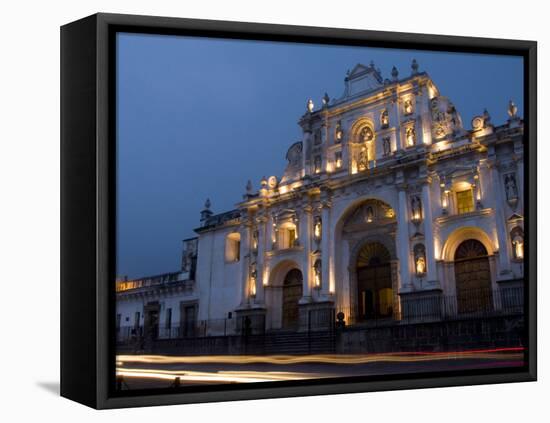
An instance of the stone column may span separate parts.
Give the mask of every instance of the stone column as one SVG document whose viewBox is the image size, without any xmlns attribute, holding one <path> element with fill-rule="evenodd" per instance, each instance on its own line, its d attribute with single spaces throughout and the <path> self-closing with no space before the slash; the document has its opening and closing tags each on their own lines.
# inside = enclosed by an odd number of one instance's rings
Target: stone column
<svg viewBox="0 0 550 423">
<path fill-rule="evenodd" d="M 303 286 L 303 290 L 301 302 L 309 302 L 311 299 L 311 275 L 312 271 L 311 254 L 311 243 L 312 235 L 311 237 L 312 225 L 312 207 L 309 205 L 305 205 L 302 210 L 300 219 L 301 225 L 299 234 L 300 238 L 300 243 L 303 247 L 302 266 Z"/>
<path fill-rule="evenodd" d="M 258 242 L 256 262 L 257 264 L 257 292 L 256 296 L 257 302 L 263 304 L 265 300 L 264 283 L 264 277 L 265 249 L 267 244 L 266 239 L 266 224 L 267 220 L 265 216 L 261 215 L 257 220 L 258 224 Z"/>
<path fill-rule="evenodd" d="M 322 203 L 322 213 L 321 218 L 322 222 L 321 255 L 322 262 L 321 281 L 320 293 L 324 300 L 329 294 L 329 290 L 331 255 L 330 246 L 331 242 L 330 235 L 330 228 L 331 204 L 329 200 Z"/>
<path fill-rule="evenodd" d="M 250 292 L 249 276 L 250 254 L 250 241 L 251 223 L 247 220 L 243 221 L 241 226 L 240 233 L 241 238 L 240 245 L 241 274 L 243 279 L 242 280 L 242 300 L 241 302 L 243 305 L 251 303 Z"/>
<path fill-rule="evenodd" d="M 427 145 L 432 144 L 431 123 L 431 113 L 429 105 L 429 94 L 426 86 L 422 86 L 419 90 L 421 94 L 419 102 L 417 99 L 417 106 L 420 105 L 420 113 L 419 113 L 421 125 L 422 133 L 422 143 Z"/>
<path fill-rule="evenodd" d="M 274 217 L 272 213 L 267 213 L 266 231 L 265 244 L 265 251 L 270 251 L 274 250 L 274 245 L 273 240 L 276 234 L 275 235 L 275 230 L 274 226 L 275 222 Z"/>
<path fill-rule="evenodd" d="M 400 150 L 404 148 L 401 139 L 400 110 L 398 99 L 396 94 L 392 102 L 392 107 L 390 117 L 390 128 L 392 125 L 395 129 L 395 150 Z"/>
<path fill-rule="evenodd" d="M 408 224 L 409 218 L 408 213 L 406 192 L 404 186 L 400 186 L 398 195 L 399 201 L 397 214 L 398 218 L 397 237 L 397 253 L 400 266 L 400 290 L 407 290 L 411 288 L 411 275 L 409 263 L 410 250 L 409 245 L 409 231 Z"/>
<path fill-rule="evenodd" d="M 424 215 L 424 224 L 425 246 L 426 251 L 427 271 L 427 275 L 426 273 L 428 283 L 434 283 L 437 279 L 437 274 L 435 258 L 433 225 L 432 206 L 430 195 L 430 180 L 422 186 L 422 207 Z"/>
<path fill-rule="evenodd" d="M 505 195 L 502 190 L 502 186 L 500 174 L 495 164 L 491 164 L 491 177 L 495 200 L 494 209 L 496 220 L 496 225 L 499 248 L 499 275 L 497 275 L 497 279 L 506 279 L 511 276 L 507 228 L 504 212 L 505 208 L 507 207 Z"/>
</svg>

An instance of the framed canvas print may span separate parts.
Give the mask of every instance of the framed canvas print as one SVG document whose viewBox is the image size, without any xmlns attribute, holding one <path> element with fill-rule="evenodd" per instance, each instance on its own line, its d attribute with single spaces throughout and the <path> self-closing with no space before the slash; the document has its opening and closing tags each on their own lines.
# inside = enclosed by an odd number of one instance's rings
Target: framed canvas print
<svg viewBox="0 0 550 423">
<path fill-rule="evenodd" d="M 536 380 L 536 42 L 104 14 L 97 14 L 61 27 L 61 150 L 62 160 L 61 395 L 95 408 L 108 408 Z"/>
</svg>

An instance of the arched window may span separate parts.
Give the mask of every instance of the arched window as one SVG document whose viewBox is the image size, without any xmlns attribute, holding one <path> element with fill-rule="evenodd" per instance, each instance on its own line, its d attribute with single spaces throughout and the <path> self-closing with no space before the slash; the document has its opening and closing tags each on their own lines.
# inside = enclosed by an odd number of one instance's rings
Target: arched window
<svg viewBox="0 0 550 423">
<path fill-rule="evenodd" d="M 239 232 L 229 233 L 226 238 L 225 249 L 225 257 L 227 262 L 238 262 L 240 259 L 240 242 L 241 238 Z"/>
</svg>

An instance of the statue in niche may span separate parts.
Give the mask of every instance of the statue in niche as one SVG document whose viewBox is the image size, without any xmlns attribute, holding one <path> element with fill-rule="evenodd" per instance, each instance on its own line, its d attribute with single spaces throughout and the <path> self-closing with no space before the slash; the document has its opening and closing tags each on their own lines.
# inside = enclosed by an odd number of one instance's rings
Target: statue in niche
<svg viewBox="0 0 550 423">
<path fill-rule="evenodd" d="M 362 129 L 360 133 L 361 140 L 364 142 L 369 142 L 373 140 L 374 138 L 374 134 L 371 128 L 367 126 Z"/>
<path fill-rule="evenodd" d="M 254 253 L 256 253 L 258 249 L 259 241 L 259 232 L 258 230 L 254 230 L 252 236 L 252 249 Z"/>
<path fill-rule="evenodd" d="M 389 125 L 389 118 L 388 111 L 386 110 L 384 110 L 381 115 L 381 125 L 383 128 L 387 128 Z"/>
<path fill-rule="evenodd" d="M 322 259 L 317 259 L 314 264 L 314 268 L 315 284 L 316 287 L 320 287 L 321 285 L 322 262 L 321 260 Z"/>
<path fill-rule="evenodd" d="M 426 266 L 425 247 L 421 244 L 417 244 L 414 249 L 415 269 L 417 275 L 420 276 L 426 273 Z"/>
<path fill-rule="evenodd" d="M 315 218 L 314 229 L 314 237 L 316 241 L 320 241 L 322 236 L 322 221 L 320 216 L 316 216 Z"/>
<path fill-rule="evenodd" d="M 336 125 L 335 136 L 335 142 L 337 143 L 341 143 L 344 134 L 341 123 L 339 120 Z"/>
<path fill-rule="evenodd" d="M 368 155 L 366 150 L 364 147 L 359 151 L 358 160 L 358 167 L 360 171 L 367 169 L 368 165 Z"/>
<path fill-rule="evenodd" d="M 369 223 L 373 222 L 374 218 L 374 211 L 371 205 L 366 208 L 366 219 L 367 223 Z"/>
<path fill-rule="evenodd" d="M 410 99 L 406 99 L 404 103 L 404 110 L 405 114 L 412 114 L 413 112 L 413 107 L 412 102 Z"/>
<path fill-rule="evenodd" d="M 387 137 L 383 138 L 383 155 L 385 156 L 389 156 L 391 153 L 391 141 L 390 137 Z"/>
<path fill-rule="evenodd" d="M 505 176 L 505 187 L 507 199 L 508 201 L 512 201 L 517 200 L 518 196 L 518 194 L 515 176 L 514 174 L 509 174 Z"/>
<path fill-rule="evenodd" d="M 411 204 L 412 216 L 413 220 L 419 221 L 421 218 L 422 214 L 422 210 L 421 201 L 419 197 L 414 195 L 411 199 Z"/>
<path fill-rule="evenodd" d="M 255 281 L 257 278 L 257 271 L 256 264 L 255 262 L 250 265 L 250 278 Z"/>
<path fill-rule="evenodd" d="M 514 258 L 520 260 L 524 259 L 524 244 L 523 231 L 518 226 L 512 230 L 511 234 L 512 243 Z"/>
<path fill-rule="evenodd" d="M 415 128 L 411 126 L 412 127 L 407 128 L 406 132 L 406 136 L 407 146 L 414 146 L 416 143 L 416 135 Z"/>
</svg>

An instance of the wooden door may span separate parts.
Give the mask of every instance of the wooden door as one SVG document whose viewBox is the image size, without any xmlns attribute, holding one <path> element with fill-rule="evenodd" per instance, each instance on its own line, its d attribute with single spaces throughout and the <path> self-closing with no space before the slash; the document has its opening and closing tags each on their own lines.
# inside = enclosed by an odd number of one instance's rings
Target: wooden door
<svg viewBox="0 0 550 423">
<path fill-rule="evenodd" d="M 296 269 L 293 269 L 286 275 L 283 287 L 282 312 L 282 325 L 284 329 L 297 329 L 299 324 L 299 310 L 298 303 L 303 294 L 302 281 L 302 272 Z"/>
<path fill-rule="evenodd" d="M 469 313 L 491 311 L 493 308 L 490 267 L 486 249 L 479 241 L 473 240 L 468 240 L 460 244 L 456 251 L 454 264 L 458 313 Z"/>
</svg>

